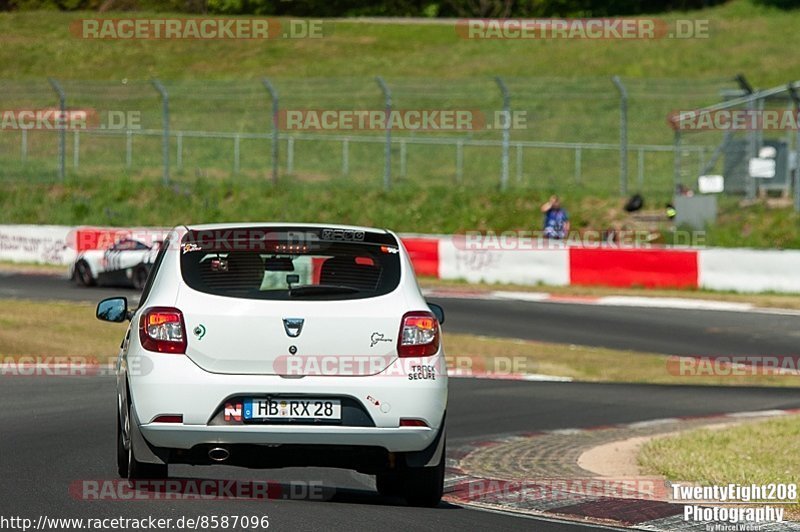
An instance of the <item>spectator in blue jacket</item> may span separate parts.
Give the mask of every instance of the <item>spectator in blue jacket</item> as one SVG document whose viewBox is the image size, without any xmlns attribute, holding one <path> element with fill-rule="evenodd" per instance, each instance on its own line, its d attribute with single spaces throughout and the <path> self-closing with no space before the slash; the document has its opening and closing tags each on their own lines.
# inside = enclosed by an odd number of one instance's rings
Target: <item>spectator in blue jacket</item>
<svg viewBox="0 0 800 532">
<path fill-rule="evenodd" d="M 546 238 L 557 239 L 563 239 L 567 237 L 570 229 L 570 224 L 568 214 L 561 206 L 558 196 L 553 195 L 541 207 L 541 211 L 544 215 L 544 227 L 543 231 Z"/>
</svg>

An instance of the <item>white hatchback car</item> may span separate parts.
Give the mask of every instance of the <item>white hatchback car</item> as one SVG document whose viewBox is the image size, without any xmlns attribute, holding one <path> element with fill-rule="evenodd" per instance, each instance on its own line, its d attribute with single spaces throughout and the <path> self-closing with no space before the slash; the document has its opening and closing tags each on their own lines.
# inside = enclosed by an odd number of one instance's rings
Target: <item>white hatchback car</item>
<svg viewBox="0 0 800 532">
<path fill-rule="evenodd" d="M 444 319 L 442 308 L 424 301 L 408 255 L 399 238 L 390 231 L 358 227 L 305 224 L 220 224 L 173 228 L 158 254 L 136 310 L 129 310 L 126 298 L 109 298 L 98 304 L 97 318 L 114 322 L 132 320 L 118 357 L 118 471 L 127 478 L 166 478 L 169 464 L 226 464 L 256 468 L 303 466 L 340 467 L 375 475 L 379 493 L 404 497 L 411 505 L 436 506 L 442 497 L 445 460 L 445 416 L 447 401 L 447 371 L 439 328 Z"/>
</svg>

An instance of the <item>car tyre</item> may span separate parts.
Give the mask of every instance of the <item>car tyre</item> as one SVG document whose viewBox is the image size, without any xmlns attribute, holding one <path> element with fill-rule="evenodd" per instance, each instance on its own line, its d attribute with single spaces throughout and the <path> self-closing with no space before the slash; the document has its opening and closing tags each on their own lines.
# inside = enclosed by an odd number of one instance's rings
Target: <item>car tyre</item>
<svg viewBox="0 0 800 532">
<path fill-rule="evenodd" d="M 75 273 L 75 277 L 78 282 L 84 286 L 93 286 L 96 284 L 95 280 L 92 275 L 91 270 L 89 266 L 86 262 L 82 260 L 76 264 Z"/>
<path fill-rule="evenodd" d="M 127 478 L 132 481 L 146 479 L 163 479 L 168 477 L 168 464 L 154 464 L 141 462 L 137 460 L 132 441 L 131 441 L 126 451 L 123 444 L 122 446 L 127 458 Z M 123 441 L 122 436 L 119 440 L 121 445 Z M 131 422 L 128 416 L 128 422 Z"/>
<path fill-rule="evenodd" d="M 128 452 L 124 444 L 123 433 L 119 419 L 118 419 L 116 424 L 117 430 L 117 463 L 118 475 L 122 478 L 128 478 Z"/>
<path fill-rule="evenodd" d="M 399 473 L 393 472 L 384 472 L 376 475 L 376 487 L 379 494 L 385 497 L 395 497 L 402 496 L 404 492 L 403 486 L 404 478 Z"/>
<path fill-rule="evenodd" d="M 438 465 L 432 467 L 408 468 L 404 473 L 403 495 L 408 505 L 418 507 L 436 507 L 440 502 L 443 495 L 444 487 L 445 461 L 445 454 L 443 449 L 441 458 Z"/>
</svg>

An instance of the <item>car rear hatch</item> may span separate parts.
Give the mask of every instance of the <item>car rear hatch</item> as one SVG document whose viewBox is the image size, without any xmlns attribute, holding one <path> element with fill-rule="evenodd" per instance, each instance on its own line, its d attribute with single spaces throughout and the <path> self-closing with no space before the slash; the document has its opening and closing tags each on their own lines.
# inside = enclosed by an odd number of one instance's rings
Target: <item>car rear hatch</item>
<svg viewBox="0 0 800 532">
<path fill-rule="evenodd" d="M 300 228 L 247 228 L 237 236 L 188 232 L 181 246 L 181 272 L 186 285 L 181 287 L 176 304 L 183 313 L 188 337 L 187 355 L 201 368 L 214 373 L 300 376 L 317 375 L 340 376 L 371 375 L 383 371 L 397 356 L 397 338 L 404 307 L 403 295 L 396 289 L 400 281 L 399 244 L 387 233 L 356 232 L 336 233 L 332 230 Z"/>
</svg>

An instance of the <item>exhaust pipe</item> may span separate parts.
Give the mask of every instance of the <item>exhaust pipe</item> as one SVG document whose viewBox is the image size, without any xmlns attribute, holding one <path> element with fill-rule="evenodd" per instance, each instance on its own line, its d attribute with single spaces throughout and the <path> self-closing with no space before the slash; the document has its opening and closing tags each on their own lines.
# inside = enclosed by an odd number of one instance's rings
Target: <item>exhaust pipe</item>
<svg viewBox="0 0 800 532">
<path fill-rule="evenodd" d="M 229 459 L 230 453 L 228 449 L 220 447 L 209 449 L 208 456 L 211 460 L 218 462 L 223 462 Z"/>
</svg>

